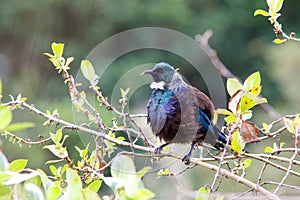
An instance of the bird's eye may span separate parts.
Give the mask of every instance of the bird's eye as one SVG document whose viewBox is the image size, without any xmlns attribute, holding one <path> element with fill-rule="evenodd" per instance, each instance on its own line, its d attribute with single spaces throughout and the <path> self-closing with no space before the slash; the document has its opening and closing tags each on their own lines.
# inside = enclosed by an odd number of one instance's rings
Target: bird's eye
<svg viewBox="0 0 300 200">
<path fill-rule="evenodd" d="M 157 71 L 159 73 L 163 73 L 165 70 L 162 68 L 157 68 L 156 72 Z"/>
</svg>

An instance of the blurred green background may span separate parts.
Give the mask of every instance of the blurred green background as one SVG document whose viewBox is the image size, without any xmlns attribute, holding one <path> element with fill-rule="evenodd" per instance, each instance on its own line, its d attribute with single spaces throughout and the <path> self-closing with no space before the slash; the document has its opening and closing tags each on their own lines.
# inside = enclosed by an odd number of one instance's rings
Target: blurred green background
<svg viewBox="0 0 300 200">
<path fill-rule="evenodd" d="M 71 1 L 61 0 L 49 0 L 45 1 L 35 0 L 12 0 L 0 2 L 0 76 L 3 82 L 4 102 L 9 100 L 8 94 L 15 96 L 19 93 L 28 98 L 28 102 L 44 111 L 58 109 L 62 117 L 72 121 L 72 106 L 69 100 L 67 89 L 62 80 L 43 53 L 51 52 L 50 45 L 53 41 L 66 43 L 65 55 L 72 56 L 76 58 L 71 71 L 76 74 L 80 63 L 95 46 L 109 37 L 126 30 L 141 27 L 160 27 L 172 29 L 183 33 L 193 38 L 197 34 L 209 29 L 213 30 L 214 34 L 210 41 L 211 46 L 216 49 L 220 58 L 233 73 L 243 79 L 253 72 L 260 71 L 262 76 L 263 94 L 276 109 L 282 114 L 294 113 L 300 110 L 300 94 L 299 89 L 300 59 L 299 55 L 300 47 L 299 43 L 291 42 L 278 46 L 271 44 L 274 37 L 272 27 L 265 17 L 254 17 L 253 12 L 259 8 L 268 9 L 265 0 L 192 0 L 188 1 L 180 0 L 166 0 L 162 1 L 144 0 L 113 1 L 103 0 L 75 0 Z M 2 146 L 9 160 L 17 158 L 30 158 L 29 166 L 47 169 L 44 163 L 51 155 L 39 146 L 18 148 L 16 144 L 12 145 L 2 138 Z M 281 12 L 282 16 L 278 19 L 286 32 L 297 31 L 300 5 L 300 1 L 286 1 Z M 139 54 L 121 59 L 114 64 L 122 66 L 129 66 L 141 64 L 148 62 L 156 62 L 155 57 L 161 57 L 166 56 L 168 62 L 172 63 L 177 62 L 175 56 L 167 55 L 163 52 L 147 50 Z M 17 111 L 14 116 L 14 121 L 34 121 L 38 127 L 29 131 L 21 132 L 20 136 L 29 137 L 36 140 L 39 134 L 46 134 L 54 128 L 39 127 L 44 120 L 27 112 Z M 259 125 L 263 122 L 271 122 L 267 114 L 259 109 L 255 109 L 257 114 L 253 120 Z M 74 134 L 67 142 L 68 146 L 82 145 Z M 101 87 L 110 91 L 110 83 Z M 110 72 L 109 77 L 117 76 L 118 72 Z M 120 67 L 122 72 L 128 69 Z M 189 79 L 194 80 L 191 74 Z M 184 74 L 190 74 L 186 70 Z M 197 189 L 199 185 L 192 189 Z"/>
</svg>

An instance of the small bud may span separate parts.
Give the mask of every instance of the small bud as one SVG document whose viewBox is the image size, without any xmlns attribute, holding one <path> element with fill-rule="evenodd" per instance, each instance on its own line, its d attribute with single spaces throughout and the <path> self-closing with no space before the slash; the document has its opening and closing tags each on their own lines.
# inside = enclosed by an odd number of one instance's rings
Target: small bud
<svg viewBox="0 0 300 200">
<path fill-rule="evenodd" d="M 290 35 L 291 38 L 295 38 L 296 35 L 295 32 L 291 32 Z"/>
</svg>

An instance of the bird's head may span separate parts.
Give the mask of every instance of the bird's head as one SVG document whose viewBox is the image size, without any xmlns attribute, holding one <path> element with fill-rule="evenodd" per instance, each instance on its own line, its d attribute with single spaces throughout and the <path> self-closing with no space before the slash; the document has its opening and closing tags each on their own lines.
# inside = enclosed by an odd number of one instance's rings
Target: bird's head
<svg viewBox="0 0 300 200">
<path fill-rule="evenodd" d="M 151 75 L 153 79 L 155 82 L 159 82 L 163 81 L 164 82 L 168 85 L 171 81 L 175 73 L 177 73 L 175 69 L 170 65 L 168 63 L 162 62 L 157 64 L 156 64 L 152 70 L 147 70 L 143 72 L 143 74 L 147 74 Z"/>
</svg>

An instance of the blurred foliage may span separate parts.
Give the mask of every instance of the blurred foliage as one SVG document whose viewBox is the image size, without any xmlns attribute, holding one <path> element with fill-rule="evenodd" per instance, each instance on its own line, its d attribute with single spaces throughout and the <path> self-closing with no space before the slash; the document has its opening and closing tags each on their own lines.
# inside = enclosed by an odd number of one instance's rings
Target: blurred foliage
<svg viewBox="0 0 300 200">
<path fill-rule="evenodd" d="M 248 74 L 259 69 L 270 73 L 271 67 L 266 64 L 264 47 L 271 42 L 272 29 L 265 28 L 269 25 L 266 21 L 253 17 L 253 11 L 258 8 L 265 7 L 265 1 L 215 0 L 207 1 L 201 0 L 187 1 L 179 0 L 173 1 L 169 0 L 158 2 L 149 0 L 142 3 L 138 0 L 124 1 L 89 0 L 85 1 L 58 1 L 50 0 L 46 1 L 30 0 L 20 2 L 16 0 L 0 2 L 0 39 L 2 44 L 0 48 L 0 55 L 4 56 L 0 61 L 7 60 L 7 66 L 2 65 L 1 74 L 8 74 L 6 79 L 17 80 L 19 84 L 11 86 L 8 90 L 18 92 L 22 91 L 23 95 L 34 97 L 48 97 L 49 91 L 53 94 L 64 94 L 58 87 L 53 92 L 57 82 L 52 80 L 55 74 L 49 72 L 49 65 L 44 57 L 40 56 L 40 52 L 45 52 L 52 41 L 60 41 L 69 45 L 70 49 L 68 53 L 78 58 L 84 58 L 91 49 L 96 45 L 107 38 L 122 31 L 137 27 L 150 26 L 164 27 L 176 30 L 193 37 L 207 29 L 212 29 L 215 34 L 211 41 L 212 45 L 218 52 L 220 57 L 229 68 L 243 79 Z M 265 86 L 274 85 L 271 90 L 265 90 L 265 96 L 273 98 L 276 104 L 283 98 L 272 76 L 266 74 L 263 79 Z M 300 6 L 300 2 L 285 2 L 284 7 L 292 13 L 286 16 L 283 10 L 282 20 L 284 20 L 286 27 L 296 27 L 295 23 L 293 10 Z M 144 63 L 145 54 L 141 57 L 135 57 L 136 63 Z M 20 89 L 20 85 L 28 86 Z M 41 83 L 38 88 L 36 82 Z M 32 74 L 29 80 L 27 75 Z M 33 85 L 36 90 L 32 91 Z M 79 66 L 79 61 L 75 61 Z M 123 66 L 127 66 L 123 61 Z"/>
</svg>

